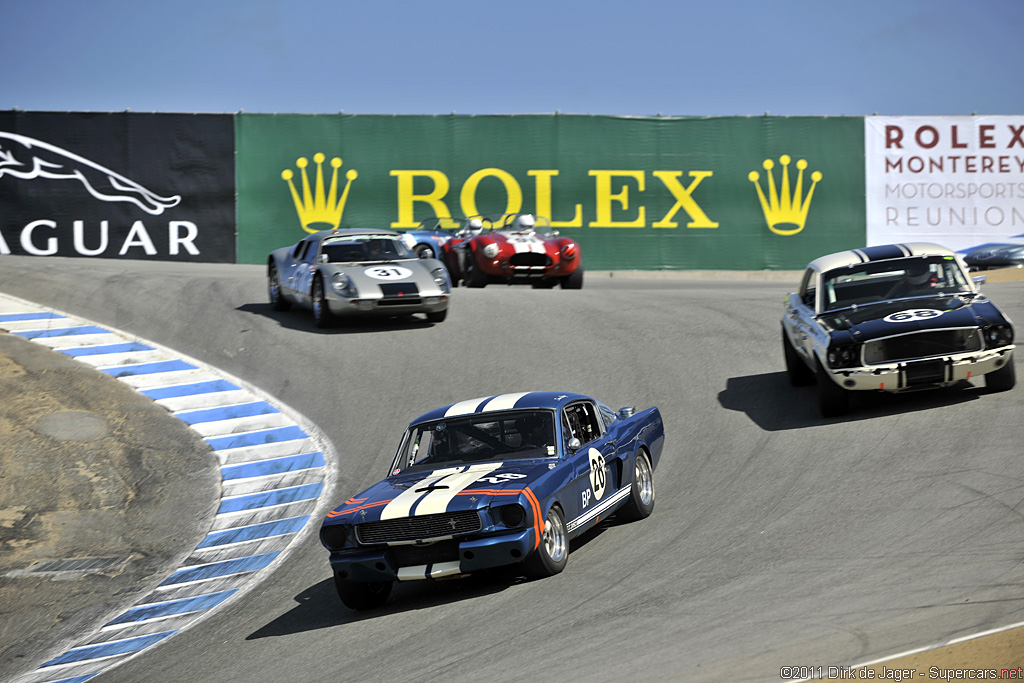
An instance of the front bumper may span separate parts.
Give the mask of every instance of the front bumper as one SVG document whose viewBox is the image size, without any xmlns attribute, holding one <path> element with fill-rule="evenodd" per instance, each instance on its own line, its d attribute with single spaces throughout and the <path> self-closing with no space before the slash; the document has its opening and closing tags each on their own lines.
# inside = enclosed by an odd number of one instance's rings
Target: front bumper
<svg viewBox="0 0 1024 683">
<path fill-rule="evenodd" d="M 403 301 L 403 297 L 361 297 L 350 299 L 331 294 L 327 295 L 326 301 L 332 314 L 341 317 L 347 316 L 378 315 L 397 315 L 440 312 L 448 308 L 450 295 L 439 293 L 412 297 L 408 297 L 408 301 Z"/>
<path fill-rule="evenodd" d="M 844 389 L 854 391 L 884 391 L 893 393 L 927 387 L 948 386 L 998 370 L 1012 361 L 1014 345 L 997 349 L 880 365 L 838 369 L 829 369 L 828 374 L 837 385 Z"/>
<path fill-rule="evenodd" d="M 498 535 L 447 543 L 443 540 L 436 543 L 398 545 L 377 549 L 331 552 L 330 563 L 335 575 L 342 579 L 356 581 L 400 581 L 444 578 L 522 561 L 534 548 L 534 533 L 531 528 Z"/>
</svg>

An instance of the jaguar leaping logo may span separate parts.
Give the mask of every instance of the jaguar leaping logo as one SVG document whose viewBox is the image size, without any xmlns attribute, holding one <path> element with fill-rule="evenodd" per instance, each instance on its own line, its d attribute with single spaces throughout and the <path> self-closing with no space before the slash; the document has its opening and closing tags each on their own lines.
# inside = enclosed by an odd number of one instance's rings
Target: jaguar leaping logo
<svg viewBox="0 0 1024 683">
<path fill-rule="evenodd" d="M 0 131 L 0 178 L 6 175 L 28 180 L 39 178 L 75 180 L 81 182 L 92 196 L 100 200 L 110 202 L 124 201 L 133 203 L 151 215 L 159 215 L 166 209 L 177 205 L 181 200 L 181 196 L 161 197 L 134 181 L 83 157 L 42 141 L 16 134 Z"/>
</svg>

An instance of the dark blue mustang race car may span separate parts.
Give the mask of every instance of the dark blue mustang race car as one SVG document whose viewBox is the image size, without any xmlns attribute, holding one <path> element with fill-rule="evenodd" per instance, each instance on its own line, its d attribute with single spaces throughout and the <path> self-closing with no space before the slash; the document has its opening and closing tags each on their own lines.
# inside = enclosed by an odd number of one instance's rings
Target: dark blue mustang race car
<svg viewBox="0 0 1024 683">
<path fill-rule="evenodd" d="M 529 392 L 485 397 L 456 403 L 424 414 L 408 425 L 387 478 L 328 513 L 320 532 L 321 543 L 328 549 L 337 589 L 343 603 L 353 609 L 370 609 L 386 602 L 394 581 L 444 578 L 521 562 L 528 575 L 542 577 L 560 573 L 567 563 L 570 540 L 614 513 L 631 521 L 645 518 L 653 511 L 655 499 L 653 473 L 663 449 L 664 426 L 656 406 L 636 413 L 631 407 L 615 411 L 588 396 L 573 393 Z"/>
</svg>

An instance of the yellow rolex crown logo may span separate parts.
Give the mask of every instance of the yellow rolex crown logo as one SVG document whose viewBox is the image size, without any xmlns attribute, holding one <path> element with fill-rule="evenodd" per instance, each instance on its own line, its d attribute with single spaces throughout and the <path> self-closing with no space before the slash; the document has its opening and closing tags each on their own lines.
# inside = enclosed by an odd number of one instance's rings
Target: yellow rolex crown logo
<svg viewBox="0 0 1024 683">
<path fill-rule="evenodd" d="M 301 171 L 302 192 L 301 197 L 293 181 L 294 174 L 291 169 L 282 170 L 281 177 L 288 182 L 295 207 L 304 230 L 313 233 L 325 228 L 310 228 L 314 224 L 326 224 L 333 228 L 339 227 L 352 182 L 359 174 L 352 168 L 346 172 L 347 181 L 339 199 L 338 195 L 338 174 L 343 162 L 339 157 L 332 158 L 330 163 L 333 169 L 329 191 L 325 192 L 325 186 L 323 172 L 323 163 L 326 157 L 323 153 L 316 153 L 313 158 L 316 165 L 316 173 L 315 186 L 311 188 L 307 171 L 308 159 L 304 157 L 297 158 L 296 165 Z"/>
<path fill-rule="evenodd" d="M 767 198 L 759 182 L 759 172 L 751 171 L 747 177 L 756 187 L 767 225 L 772 232 L 782 235 L 793 235 L 801 231 L 804 227 L 815 186 L 822 178 L 822 174 L 816 171 L 811 174 L 811 184 L 805 197 L 803 197 L 804 172 L 808 165 L 806 160 L 800 159 L 797 163 L 798 174 L 795 186 L 791 192 L 789 172 L 790 155 L 783 155 L 778 159 L 782 166 L 781 177 L 781 192 L 777 190 L 773 173 L 774 163 L 771 159 L 764 160 L 763 167 L 766 172 L 768 187 Z"/>
</svg>

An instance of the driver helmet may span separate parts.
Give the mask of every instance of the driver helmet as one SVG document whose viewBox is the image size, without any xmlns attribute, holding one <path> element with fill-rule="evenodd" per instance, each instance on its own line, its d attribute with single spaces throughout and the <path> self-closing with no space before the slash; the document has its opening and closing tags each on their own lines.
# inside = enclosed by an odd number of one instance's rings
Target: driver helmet
<svg viewBox="0 0 1024 683">
<path fill-rule="evenodd" d="M 474 232 L 481 230 L 483 226 L 481 218 L 473 218 L 468 221 L 467 227 Z"/>
<path fill-rule="evenodd" d="M 931 277 L 931 273 L 929 264 L 923 262 L 911 265 L 907 268 L 906 275 L 907 282 L 913 286 L 918 287 L 922 287 L 928 284 Z"/>
<path fill-rule="evenodd" d="M 528 214 L 522 214 L 516 218 L 515 225 L 515 229 L 518 231 L 530 231 L 534 229 L 535 223 L 534 215 Z"/>
<path fill-rule="evenodd" d="M 532 417 L 521 417 L 516 420 L 516 427 L 522 436 L 524 444 L 527 443 L 537 446 L 543 445 L 546 440 L 547 432 L 547 421 L 537 416 Z"/>
</svg>

